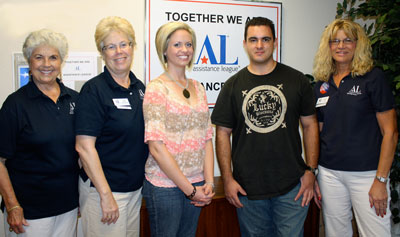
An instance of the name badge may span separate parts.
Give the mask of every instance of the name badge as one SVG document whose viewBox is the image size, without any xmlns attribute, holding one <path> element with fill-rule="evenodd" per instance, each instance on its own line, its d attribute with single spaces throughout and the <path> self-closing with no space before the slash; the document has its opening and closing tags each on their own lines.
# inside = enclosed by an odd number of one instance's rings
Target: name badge
<svg viewBox="0 0 400 237">
<path fill-rule="evenodd" d="M 324 96 L 326 97 L 322 97 L 318 98 L 316 105 L 316 108 L 326 106 L 327 103 L 329 99 L 329 96 Z"/>
<path fill-rule="evenodd" d="M 112 99 L 115 106 L 119 109 L 125 109 L 130 110 L 132 109 L 128 99 L 126 98 L 115 98 L 117 99 Z"/>
</svg>

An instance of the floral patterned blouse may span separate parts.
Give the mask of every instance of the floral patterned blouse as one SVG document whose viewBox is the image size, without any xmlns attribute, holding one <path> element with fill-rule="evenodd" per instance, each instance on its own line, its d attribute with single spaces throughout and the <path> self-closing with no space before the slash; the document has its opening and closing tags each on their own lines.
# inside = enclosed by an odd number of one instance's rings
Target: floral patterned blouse
<svg viewBox="0 0 400 237">
<path fill-rule="evenodd" d="M 176 94 L 161 78 L 156 78 L 151 81 L 146 88 L 146 91 L 143 103 L 143 111 L 145 123 L 145 142 L 151 141 L 162 141 L 177 163 L 180 169 L 191 183 L 199 182 L 204 180 L 203 172 L 205 155 L 205 142 L 213 137 L 213 130 L 210 119 L 207 101 L 204 87 L 197 81 L 190 79 L 195 86 L 197 97 L 197 102 L 192 105 L 183 100 L 181 96 Z M 160 168 L 152 155 L 150 153 L 145 166 L 145 176 L 148 181 L 154 185 L 160 187 L 176 187 L 175 183 L 167 177 L 165 173 Z"/>
</svg>

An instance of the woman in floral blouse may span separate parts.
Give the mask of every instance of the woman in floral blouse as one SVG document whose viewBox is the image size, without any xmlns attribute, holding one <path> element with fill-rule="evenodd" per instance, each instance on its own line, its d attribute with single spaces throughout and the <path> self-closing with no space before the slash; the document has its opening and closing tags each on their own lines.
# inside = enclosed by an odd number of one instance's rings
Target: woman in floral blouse
<svg viewBox="0 0 400 237">
<path fill-rule="evenodd" d="M 208 106 L 204 88 L 198 81 L 186 78 L 185 71 L 192 66 L 194 51 L 196 44 L 195 32 L 186 24 L 178 22 L 171 22 L 159 27 L 156 36 L 156 47 L 159 58 L 164 68 L 165 72 L 151 81 L 147 87 L 143 105 L 145 124 L 145 141 L 149 144 L 150 154 L 145 167 L 145 177 L 143 192 L 150 219 L 150 224 L 152 236 L 195 236 L 198 219 L 202 207 L 210 203 L 214 195 L 213 186 L 213 155 L 212 140 L 213 130 L 210 122 Z"/>
</svg>

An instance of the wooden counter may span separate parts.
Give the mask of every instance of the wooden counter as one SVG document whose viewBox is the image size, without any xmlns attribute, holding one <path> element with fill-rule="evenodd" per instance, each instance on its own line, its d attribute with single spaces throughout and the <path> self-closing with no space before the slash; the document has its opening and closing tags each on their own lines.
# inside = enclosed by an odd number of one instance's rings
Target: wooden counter
<svg viewBox="0 0 400 237">
<path fill-rule="evenodd" d="M 225 198 L 224 193 L 222 180 L 219 176 L 214 178 L 216 196 L 215 195 L 211 204 L 203 208 L 200 215 L 196 236 L 203 237 L 239 237 L 240 235 L 239 225 L 236 212 L 236 208 L 230 204 Z M 304 236 L 309 237 L 318 237 L 319 229 L 319 209 L 312 200 L 304 226 Z M 148 218 L 148 214 L 146 209 L 144 199 L 141 211 L 141 237 L 150 237 L 150 230 Z"/>
</svg>

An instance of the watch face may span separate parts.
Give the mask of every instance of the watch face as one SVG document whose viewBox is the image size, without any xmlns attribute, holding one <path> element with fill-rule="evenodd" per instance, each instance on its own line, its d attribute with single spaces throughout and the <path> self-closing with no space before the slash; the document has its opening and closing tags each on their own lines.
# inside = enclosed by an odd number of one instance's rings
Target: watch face
<svg viewBox="0 0 400 237">
<path fill-rule="evenodd" d="M 377 176 L 376 177 L 376 178 L 379 182 L 386 183 L 388 179 L 383 177 Z"/>
</svg>

